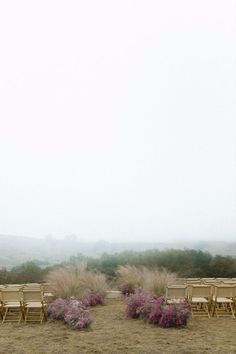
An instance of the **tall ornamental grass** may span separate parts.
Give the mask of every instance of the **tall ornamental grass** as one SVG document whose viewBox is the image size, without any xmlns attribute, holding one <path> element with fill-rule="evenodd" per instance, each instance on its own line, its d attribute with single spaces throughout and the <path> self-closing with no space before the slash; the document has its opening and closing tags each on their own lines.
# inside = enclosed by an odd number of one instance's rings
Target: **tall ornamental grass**
<svg viewBox="0 0 236 354">
<path fill-rule="evenodd" d="M 167 285 L 174 284 L 178 276 L 175 273 L 167 271 L 166 269 L 160 269 L 156 268 L 151 270 L 145 267 L 138 267 L 131 265 L 126 265 L 124 266 L 119 266 L 117 271 L 118 277 L 118 284 L 120 289 L 124 295 L 128 295 L 133 293 L 138 290 L 147 291 L 145 292 L 150 292 L 156 295 L 161 295 L 165 294 L 165 290 Z"/>
<path fill-rule="evenodd" d="M 65 299 L 74 298 L 81 298 L 87 294 L 92 293 L 98 294 L 104 298 L 108 287 L 105 276 L 101 273 L 96 272 L 92 271 L 88 271 L 85 264 L 83 263 L 73 266 L 61 267 L 51 271 L 47 276 L 46 281 L 52 285 L 53 292 L 56 297 Z"/>
</svg>

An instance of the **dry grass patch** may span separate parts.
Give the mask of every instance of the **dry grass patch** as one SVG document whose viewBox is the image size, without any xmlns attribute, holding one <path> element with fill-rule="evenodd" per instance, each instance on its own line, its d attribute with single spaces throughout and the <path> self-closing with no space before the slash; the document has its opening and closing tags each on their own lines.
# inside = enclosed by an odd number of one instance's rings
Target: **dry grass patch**
<svg viewBox="0 0 236 354">
<path fill-rule="evenodd" d="M 73 266 L 61 267 L 50 272 L 47 277 L 46 281 L 52 285 L 52 290 L 56 297 L 67 298 L 73 297 L 78 298 L 83 297 L 86 293 L 91 292 L 96 292 L 104 296 L 108 288 L 105 275 L 101 273 L 86 270 L 86 264 L 82 263 Z"/>
<path fill-rule="evenodd" d="M 1 326 L 0 344 L 0 353 L 35 354 L 45 353 L 56 354 L 83 354 L 87 353 L 114 354 L 148 354 L 152 353 L 169 354 L 196 354 L 208 353 L 229 354 L 236 353 L 236 344 L 235 339 L 236 321 L 231 318 L 211 319 L 202 318 L 190 320 L 186 328 L 180 329 L 164 329 L 151 325 L 140 320 L 127 319 L 124 313 L 125 304 L 121 301 L 115 300 L 110 300 L 108 305 L 95 307 L 91 309 L 91 314 L 93 318 L 93 322 L 91 328 L 83 331 L 77 331 L 66 328 L 67 326 L 59 322 L 48 322 L 41 325 L 37 324 L 18 325 L 10 324 L 5 324 Z"/>
</svg>

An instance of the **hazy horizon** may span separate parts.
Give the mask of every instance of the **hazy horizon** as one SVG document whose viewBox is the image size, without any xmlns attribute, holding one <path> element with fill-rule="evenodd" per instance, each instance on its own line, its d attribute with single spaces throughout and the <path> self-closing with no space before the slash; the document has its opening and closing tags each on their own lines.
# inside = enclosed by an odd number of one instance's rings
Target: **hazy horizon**
<svg viewBox="0 0 236 354">
<path fill-rule="evenodd" d="M 24 0 L 0 3 L 0 10 L 0 157 L 0 234 L 44 237 L 49 234 L 59 237 L 75 234 L 88 241 L 98 240 L 119 241 L 167 242 L 181 240 L 234 241 L 236 234 L 236 1 L 208 0 L 195 2 L 186 0 L 148 1 L 61 1 L 49 0 L 38 3 Z"/>
<path fill-rule="evenodd" d="M 58 235 L 52 234 L 32 236 L 30 235 L 20 235 L 0 234 L 0 242 L 4 240 L 8 242 L 14 239 L 18 243 L 14 244 L 17 246 L 19 241 L 23 239 L 38 240 L 49 242 L 49 243 L 57 241 L 64 242 L 71 245 L 76 244 L 89 244 L 94 245 L 98 244 L 123 245 L 126 247 L 131 244 L 135 246 L 142 245 L 149 246 L 157 245 L 157 247 L 168 247 L 162 249 L 167 249 L 174 247 L 174 248 L 178 247 L 181 249 L 192 247 L 198 250 L 203 249 L 208 246 L 214 246 L 218 247 L 221 245 L 236 245 L 236 239 L 230 240 L 223 240 L 191 239 L 190 238 L 186 239 L 181 238 L 169 239 L 157 238 L 153 241 L 149 239 L 145 241 L 145 238 L 138 240 L 132 240 L 126 239 L 124 240 L 112 238 L 108 239 L 96 238 L 91 239 L 90 237 L 74 234 Z M 132 249 L 127 248 L 128 251 Z"/>
</svg>

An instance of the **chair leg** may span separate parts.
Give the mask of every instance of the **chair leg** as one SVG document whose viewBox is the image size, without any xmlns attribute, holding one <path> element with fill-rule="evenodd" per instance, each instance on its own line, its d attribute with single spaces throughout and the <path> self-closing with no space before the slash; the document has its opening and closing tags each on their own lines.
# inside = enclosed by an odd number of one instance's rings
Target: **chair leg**
<svg viewBox="0 0 236 354">
<path fill-rule="evenodd" d="M 8 309 L 9 308 L 5 308 L 5 311 L 3 317 L 2 323 L 4 323 L 7 315 Z"/>
<path fill-rule="evenodd" d="M 210 317 L 210 315 L 209 311 L 208 304 L 205 304 L 205 310 L 208 316 L 209 319 Z"/>
<path fill-rule="evenodd" d="M 40 322 L 41 325 L 44 319 L 46 320 L 46 317 L 45 312 L 43 307 L 41 308 L 31 308 L 29 307 L 25 309 L 25 318 L 24 323 L 29 322 Z"/>
<path fill-rule="evenodd" d="M 42 324 L 44 318 L 44 314 L 43 307 L 40 311 L 40 323 Z"/>
<path fill-rule="evenodd" d="M 19 318 L 18 323 L 21 323 L 22 318 L 23 314 L 22 310 L 23 311 L 21 306 L 20 310 L 20 314 Z"/>
<path fill-rule="evenodd" d="M 14 307 L 12 308 L 8 307 L 3 310 L 5 310 L 3 316 L 2 323 L 9 322 L 18 322 L 18 325 L 21 322 L 22 318 L 22 308 L 19 307 L 15 308 Z M 18 317 L 15 316 L 19 315 L 18 316 Z M 9 314 L 9 319 L 8 317 Z"/>
<path fill-rule="evenodd" d="M 217 317 L 216 310 L 216 305 L 215 301 L 212 305 L 212 317 L 216 316 L 215 315 L 215 313 Z"/>
<path fill-rule="evenodd" d="M 230 307 L 233 318 L 235 318 L 235 314 L 234 309 L 232 304 L 230 302 Z"/>
<path fill-rule="evenodd" d="M 27 321 L 28 316 L 29 308 L 26 308 L 25 315 L 24 323 L 28 322 Z"/>
<path fill-rule="evenodd" d="M 235 312 L 232 303 L 216 303 L 214 306 L 213 311 L 213 315 L 214 317 L 214 312 L 218 318 L 222 316 L 228 316 L 232 315 L 233 318 L 235 318 Z"/>
</svg>

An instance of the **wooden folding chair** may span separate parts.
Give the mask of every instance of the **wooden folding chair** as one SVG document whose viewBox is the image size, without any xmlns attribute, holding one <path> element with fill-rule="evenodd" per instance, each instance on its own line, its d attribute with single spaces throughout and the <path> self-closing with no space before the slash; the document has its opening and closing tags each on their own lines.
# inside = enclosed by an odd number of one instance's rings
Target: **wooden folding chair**
<svg viewBox="0 0 236 354">
<path fill-rule="evenodd" d="M 49 303 L 54 297 L 55 296 L 54 293 L 54 288 L 52 284 L 48 283 L 44 283 L 42 284 L 43 298 L 45 303 Z"/>
<path fill-rule="evenodd" d="M 42 286 L 43 294 L 45 298 L 52 298 L 54 296 L 54 292 L 53 285 L 50 283 L 43 283 Z"/>
<path fill-rule="evenodd" d="M 192 317 L 197 317 L 201 316 L 210 318 L 210 310 L 212 298 L 212 287 L 209 285 L 191 285 L 189 293 L 189 305 L 190 303 Z"/>
<path fill-rule="evenodd" d="M 170 285 L 166 287 L 166 302 L 169 304 L 175 304 L 187 302 L 187 286 L 183 285 Z"/>
<path fill-rule="evenodd" d="M 2 323 L 7 322 L 16 322 L 20 323 L 24 315 L 23 307 L 22 304 L 22 300 L 21 291 L 17 289 L 6 288 L 2 289 L 1 288 L 2 308 Z"/>
<path fill-rule="evenodd" d="M 234 300 L 236 295 L 236 286 L 222 285 L 217 285 L 214 287 L 213 304 L 212 314 L 214 317 L 215 313 L 217 317 L 224 316 L 233 316 L 231 317 L 235 318 L 234 304 Z"/>
<path fill-rule="evenodd" d="M 46 306 L 43 300 L 43 295 L 42 290 L 35 290 L 23 289 L 22 295 L 23 295 L 24 318 L 25 323 L 28 322 L 38 322 L 42 323 L 45 318 L 46 320 L 45 312 L 45 308 Z"/>
</svg>

